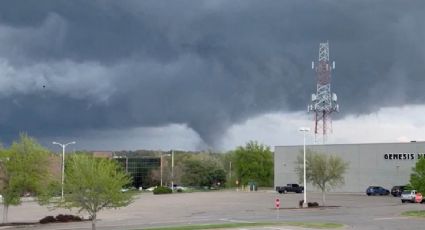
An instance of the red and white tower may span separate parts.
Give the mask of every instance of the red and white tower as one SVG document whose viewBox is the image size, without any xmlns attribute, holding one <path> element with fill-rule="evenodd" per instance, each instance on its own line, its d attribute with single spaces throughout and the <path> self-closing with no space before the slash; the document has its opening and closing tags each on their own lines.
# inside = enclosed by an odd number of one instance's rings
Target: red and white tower
<svg viewBox="0 0 425 230">
<path fill-rule="evenodd" d="M 316 73 L 317 81 L 317 90 L 315 94 L 312 94 L 311 103 L 308 107 L 308 112 L 314 112 L 315 128 L 314 127 L 315 137 L 315 143 L 320 142 L 320 138 L 324 144 L 327 139 L 327 135 L 329 131 L 332 131 L 332 124 L 331 113 L 339 111 L 339 106 L 337 103 L 337 95 L 331 92 L 331 72 L 335 67 L 335 62 L 333 62 L 331 67 L 329 60 L 329 42 L 324 43 L 320 43 L 319 48 L 319 57 L 318 62 L 312 62 L 312 69 L 314 69 Z"/>
</svg>

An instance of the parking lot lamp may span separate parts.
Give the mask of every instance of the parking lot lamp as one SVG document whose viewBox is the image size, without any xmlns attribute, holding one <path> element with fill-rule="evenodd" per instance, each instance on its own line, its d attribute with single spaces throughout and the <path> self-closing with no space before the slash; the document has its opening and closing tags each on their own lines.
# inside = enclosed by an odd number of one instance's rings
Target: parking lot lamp
<svg viewBox="0 0 425 230">
<path fill-rule="evenodd" d="M 298 130 L 302 132 L 303 132 L 303 169 L 303 182 L 304 190 L 303 188 L 304 197 L 303 206 L 304 208 L 308 207 L 307 198 L 307 194 L 306 177 L 306 133 L 311 130 L 307 127 L 302 127 Z"/>
<path fill-rule="evenodd" d="M 163 184 L 163 157 L 166 156 L 171 156 L 171 154 L 161 154 L 160 159 L 160 185 L 162 188 Z"/>
<path fill-rule="evenodd" d="M 162 188 L 163 184 L 163 171 L 162 167 L 163 163 L 163 156 L 161 153 L 160 160 L 160 185 Z"/>
<path fill-rule="evenodd" d="M 171 180 L 172 178 L 171 183 L 171 187 L 174 192 L 174 152 L 172 149 L 171 151 L 172 162 L 171 165 L 172 163 L 171 168 Z"/>
<path fill-rule="evenodd" d="M 73 141 L 65 144 L 63 144 L 56 142 L 52 142 L 52 144 L 59 145 L 62 147 L 62 165 L 61 170 L 62 168 L 61 177 L 61 199 L 63 199 L 64 195 L 64 172 L 65 156 L 65 149 L 67 145 L 74 144 L 77 142 Z"/>
</svg>

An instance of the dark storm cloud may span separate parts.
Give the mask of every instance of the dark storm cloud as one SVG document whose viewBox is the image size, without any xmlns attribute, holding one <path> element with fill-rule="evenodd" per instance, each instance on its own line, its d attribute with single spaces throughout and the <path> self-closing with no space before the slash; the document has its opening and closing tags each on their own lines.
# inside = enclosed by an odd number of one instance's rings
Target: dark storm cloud
<svg viewBox="0 0 425 230">
<path fill-rule="evenodd" d="M 103 130 L 147 126 L 158 126 L 175 123 L 185 124 L 197 131 L 206 143 L 213 145 L 229 125 L 243 121 L 250 117 L 267 112 L 304 110 L 309 102 L 310 94 L 315 91 L 315 77 L 309 63 L 318 58 L 318 43 L 329 40 L 331 57 L 337 63 L 332 88 L 340 97 L 341 115 L 367 113 L 384 106 L 395 106 L 405 104 L 422 104 L 425 97 L 421 90 L 425 85 L 425 26 L 425 2 L 419 1 L 237 1 L 54 1 L 1 1 L 0 6 L 0 99 L 2 106 L 0 113 L 0 128 L 3 140 L 9 140 L 22 130 L 41 137 L 79 133 L 89 130 Z"/>
</svg>

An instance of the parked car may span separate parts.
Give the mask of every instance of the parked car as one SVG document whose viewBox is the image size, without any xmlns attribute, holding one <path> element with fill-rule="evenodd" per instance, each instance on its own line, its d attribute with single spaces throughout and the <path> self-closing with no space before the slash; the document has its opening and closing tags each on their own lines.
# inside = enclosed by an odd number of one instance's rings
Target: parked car
<svg viewBox="0 0 425 230">
<path fill-rule="evenodd" d="M 180 192 L 188 190 L 187 187 L 182 186 L 180 185 L 174 184 L 172 189 L 170 186 L 170 188 L 175 191 L 180 191 Z"/>
<path fill-rule="evenodd" d="M 421 199 L 423 195 L 415 190 L 404 190 L 401 195 L 401 199 L 402 203 L 409 202 L 413 203 L 417 202 L 416 198 L 419 196 L 420 198 L 418 199 Z M 420 202 L 420 203 L 424 203 L 425 201 L 423 198 Z"/>
<path fill-rule="evenodd" d="M 283 193 L 292 192 L 299 193 L 303 193 L 304 191 L 304 187 L 297 184 L 288 184 L 285 186 L 276 186 L 276 191 L 281 194 Z"/>
<path fill-rule="evenodd" d="M 150 187 L 144 190 L 147 191 L 152 192 L 156 187 L 157 189 L 157 186 L 154 186 Z"/>
<path fill-rule="evenodd" d="M 416 194 L 416 190 L 405 190 L 407 191 L 403 191 L 401 195 L 401 199 L 402 203 L 409 202 L 413 203 L 415 202 Z"/>
<path fill-rule="evenodd" d="M 401 196 L 402 192 L 406 190 L 407 186 L 403 185 L 398 185 L 400 186 L 393 186 L 391 190 L 391 194 L 395 197 L 397 197 Z"/>
<path fill-rule="evenodd" d="M 380 186 L 369 186 L 366 191 L 366 193 L 368 196 L 375 195 L 389 195 L 390 193 L 390 191 Z"/>
</svg>

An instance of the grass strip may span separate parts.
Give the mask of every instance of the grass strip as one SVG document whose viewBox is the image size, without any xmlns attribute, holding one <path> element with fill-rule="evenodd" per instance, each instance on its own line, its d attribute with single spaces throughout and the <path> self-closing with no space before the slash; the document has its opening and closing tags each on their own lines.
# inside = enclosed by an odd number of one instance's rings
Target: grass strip
<svg viewBox="0 0 425 230">
<path fill-rule="evenodd" d="M 343 227 L 343 224 L 333 223 L 324 223 L 314 222 L 310 223 L 298 222 L 254 222 L 250 223 L 235 223 L 213 224 L 187 225 L 183 226 L 158 227 L 156 228 L 144 228 L 150 230 L 198 230 L 213 229 L 236 228 L 245 227 L 268 226 L 293 226 L 306 228 L 321 229 L 330 229 L 330 228 L 334 229 Z"/>
<path fill-rule="evenodd" d="M 333 229 L 340 228 L 344 226 L 345 225 L 337 223 L 333 223 L 323 222 L 325 223 L 319 222 L 310 222 L 312 223 L 306 222 L 307 223 L 301 222 L 284 222 L 283 225 L 292 226 L 302 227 L 304 228 L 323 229 Z"/>
<path fill-rule="evenodd" d="M 420 210 L 418 211 L 406 211 L 401 214 L 404 216 L 416 217 L 420 217 L 424 218 L 425 216 L 425 210 Z"/>
</svg>

